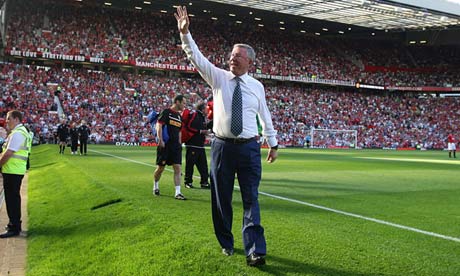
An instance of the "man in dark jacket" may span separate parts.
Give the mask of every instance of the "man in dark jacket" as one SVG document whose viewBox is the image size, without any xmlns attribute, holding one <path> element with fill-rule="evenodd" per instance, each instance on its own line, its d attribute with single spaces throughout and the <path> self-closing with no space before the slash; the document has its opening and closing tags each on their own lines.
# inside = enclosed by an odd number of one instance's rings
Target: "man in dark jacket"
<svg viewBox="0 0 460 276">
<path fill-rule="evenodd" d="M 195 134 L 186 142 L 186 156 L 185 179 L 184 178 L 186 188 L 193 188 L 193 173 L 194 167 L 196 164 L 201 177 L 200 183 L 202 188 L 210 189 L 208 181 L 209 176 L 206 153 L 204 147 L 205 137 L 208 132 L 206 125 L 206 105 L 202 102 L 197 104 L 195 112 L 197 114 L 190 113 L 190 120 L 187 125 L 183 126 L 190 132 Z"/>
<path fill-rule="evenodd" d="M 87 155 L 87 144 L 89 136 L 91 132 L 89 127 L 86 125 L 86 121 L 84 120 L 83 119 L 81 125 L 78 129 L 80 142 L 80 155 Z"/>
<path fill-rule="evenodd" d="M 60 154 L 64 154 L 65 148 L 67 143 L 67 139 L 69 136 L 70 127 L 65 119 L 63 119 L 57 129 L 57 134 L 59 141 L 59 146 L 60 150 L 59 152 Z"/>
<path fill-rule="evenodd" d="M 76 155 L 77 153 L 78 144 L 79 136 L 79 132 L 76 122 L 72 123 L 72 126 L 70 130 L 71 146 L 71 153 L 72 155 Z"/>
</svg>

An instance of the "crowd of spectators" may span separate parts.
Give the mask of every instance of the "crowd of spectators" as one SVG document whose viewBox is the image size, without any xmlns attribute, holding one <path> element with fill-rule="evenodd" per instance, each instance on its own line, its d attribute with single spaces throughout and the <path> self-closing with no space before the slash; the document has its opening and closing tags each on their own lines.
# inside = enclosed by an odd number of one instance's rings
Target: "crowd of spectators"
<svg viewBox="0 0 460 276">
<path fill-rule="evenodd" d="M 71 6 L 54 5 L 50 4 L 39 5 L 34 3 L 34 9 L 29 8 L 31 3 L 20 1 L 11 6 L 11 16 L 7 26 L 7 49 L 14 49 L 16 50 L 68 55 L 78 55 L 102 58 L 109 58 L 119 60 L 123 59 L 122 52 L 119 45 L 121 40 L 119 35 L 114 32 L 111 26 L 109 14 L 103 9 L 83 6 L 78 8 Z"/>
<path fill-rule="evenodd" d="M 99 142 L 130 142 L 153 141 L 152 131 L 144 119 L 151 109 L 159 111 L 171 105 L 171 100 L 178 92 L 187 95 L 190 107 L 199 100 L 208 98 L 211 92 L 209 87 L 199 77 L 190 78 L 140 74 L 121 72 L 102 72 L 83 69 L 72 69 L 46 68 L 5 63 L 0 65 L 0 82 L 1 86 L 0 116 L 4 116 L 9 109 L 16 108 L 25 111 L 26 122 L 42 141 L 52 141 L 55 129 L 59 123 L 59 117 L 54 108 L 54 96 L 57 94 L 67 119 L 78 124 L 83 119 L 87 121 L 92 130 L 92 140 Z M 421 97 L 417 95 L 400 93 L 382 94 L 356 90 L 346 92 L 339 89 L 314 88 L 304 85 L 281 82 L 265 82 L 267 100 L 280 143 L 287 146 L 303 146 L 312 129 L 324 129 L 357 130 L 357 147 L 366 148 L 392 148 L 421 146 L 428 149 L 445 147 L 445 139 L 449 133 L 460 133 L 460 97 Z"/>
<path fill-rule="evenodd" d="M 204 55 L 219 67 L 227 67 L 228 53 L 233 44 L 243 42 L 253 45 L 257 52 L 257 59 L 252 72 L 280 76 L 308 77 L 325 80 L 339 80 L 386 86 L 460 86 L 460 51 L 459 47 L 407 46 L 397 41 L 330 37 L 326 38 L 240 24 L 192 18 L 194 27 L 193 34 Z M 60 119 L 53 99 L 56 94 L 69 121 L 79 123 L 83 118 L 90 123 L 93 140 L 100 142 L 128 142 L 153 141 L 151 130 L 145 123 L 144 118 L 152 107 L 158 111 L 170 105 L 174 95 L 181 93 L 189 96 L 189 104 L 210 97 L 211 90 L 198 76 L 182 77 L 162 73 L 138 74 L 123 72 L 104 72 L 56 67 L 49 68 L 17 65 L 5 63 L 1 65 L 1 83 L 0 116 L 13 107 L 26 111 L 27 123 L 42 140 L 51 141 Z M 420 97 L 416 94 L 359 92 L 344 88 L 327 89 L 285 82 L 263 81 L 266 87 L 268 101 L 281 145 L 303 146 L 312 129 L 357 130 L 357 146 L 362 148 L 405 147 L 444 148 L 447 133 L 458 133 L 460 129 L 459 98 Z M 80 2 L 59 2 L 51 0 L 36 0 L 32 10 L 30 0 L 18 0 L 11 6 L 8 24 L 6 52 L 14 50 L 104 58 L 109 61 L 138 62 L 183 65 L 190 65 L 181 48 L 173 16 L 169 14 L 119 10 L 85 5 Z M 346 142 L 338 135 L 335 142 L 338 147 Z"/>
<path fill-rule="evenodd" d="M 445 139 L 449 133 L 460 133 L 460 98 L 456 97 L 441 98 L 437 97 L 421 97 L 415 95 L 395 93 L 391 94 L 381 94 L 352 91 L 346 92 L 322 89 L 313 89 L 302 86 L 285 86 L 281 85 L 271 86 L 266 86 L 269 106 L 273 113 L 275 129 L 279 131 L 280 140 L 287 145 L 301 146 L 305 142 L 305 138 L 310 135 L 312 129 L 357 130 L 357 147 L 364 148 L 400 148 L 420 146 L 427 149 L 440 149 L 446 146 Z"/>
<path fill-rule="evenodd" d="M 2 64 L 0 79 L 1 87 L 0 114 L 5 115 L 8 110 L 16 108 L 25 112 L 26 122 L 43 141 L 51 141 L 57 126 L 60 122 L 59 115 L 55 107 L 54 97 L 57 95 L 66 117 L 71 122 L 79 123 L 84 119 L 89 123 L 93 133 L 93 139 L 99 142 L 112 141 L 124 141 L 128 142 L 149 141 L 153 140 L 150 127 L 145 124 L 145 117 L 152 108 L 158 112 L 171 105 L 171 99 L 178 93 L 187 93 L 191 106 L 199 99 L 206 97 L 210 92 L 199 79 L 162 77 L 145 75 L 136 75 L 128 73 L 109 73 L 87 70 L 79 70 L 35 67 L 12 64 Z"/>
<path fill-rule="evenodd" d="M 458 47 L 406 46 L 400 41 L 388 41 L 370 38 L 365 40 L 338 38 L 324 38 L 313 35 L 295 34 L 277 29 L 263 28 L 257 26 L 216 21 L 209 19 L 192 18 L 194 27 L 193 34 L 205 55 L 217 66 L 225 67 L 231 45 L 242 42 L 250 44 L 257 50 L 257 60 L 252 72 L 281 76 L 309 77 L 319 79 L 348 81 L 387 86 L 460 86 L 460 51 Z M 172 14 L 154 13 L 139 11 L 125 11 L 109 8 L 100 8 L 89 6 L 82 2 L 65 3 L 47 0 L 33 0 L 35 9 L 30 9 L 30 0 L 17 0 L 11 7 L 7 35 L 7 50 L 36 51 L 58 54 L 81 55 L 89 57 L 99 57 L 114 61 L 138 62 L 185 65 L 190 65 L 180 47 L 180 42 Z"/>
</svg>

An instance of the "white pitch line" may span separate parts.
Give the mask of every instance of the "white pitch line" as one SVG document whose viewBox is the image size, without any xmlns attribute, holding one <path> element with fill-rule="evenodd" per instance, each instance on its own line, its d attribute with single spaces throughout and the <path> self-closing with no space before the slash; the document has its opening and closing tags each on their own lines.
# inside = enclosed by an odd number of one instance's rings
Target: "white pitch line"
<svg viewBox="0 0 460 276">
<path fill-rule="evenodd" d="M 438 160 L 434 159 L 406 158 L 397 158 L 389 157 L 391 158 L 379 157 L 356 157 L 354 158 L 363 159 L 377 160 L 392 161 L 411 162 L 431 163 L 441 164 L 460 165 L 460 160 Z"/>
<path fill-rule="evenodd" d="M 338 210 L 314 204 L 293 199 L 288 198 L 267 193 L 258 191 L 260 195 L 261 194 L 271 197 L 283 200 L 300 204 L 309 206 L 311 207 L 328 211 L 335 213 L 362 219 L 374 222 L 381 224 L 392 226 L 398 228 L 415 232 L 420 233 L 427 235 L 457 242 L 460 242 L 459 238 L 452 237 L 432 232 L 426 231 L 411 227 L 406 226 L 385 221 L 377 219 L 356 214 Z"/>
<path fill-rule="evenodd" d="M 126 161 L 143 165 L 151 167 L 156 167 L 156 165 L 154 165 L 147 163 L 134 160 L 118 156 L 106 153 L 93 150 L 88 150 L 94 152 L 104 155 L 105 155 L 119 159 Z M 165 169 L 165 170 L 170 172 L 174 172 L 173 170 L 166 168 Z M 195 176 L 192 177 L 196 178 L 200 178 L 201 177 Z"/>
<path fill-rule="evenodd" d="M 453 237 L 436 233 L 423 230 L 398 224 L 385 221 L 352 213 L 334 209 L 327 207 L 315 204 L 293 199 L 288 198 L 271 194 L 264 192 L 259 191 L 259 194 L 278 199 L 295 203 L 327 211 L 343 215 L 357 218 L 365 220 L 406 230 L 419 233 L 426 235 L 456 242 L 460 242 L 460 238 Z M 91 150 L 91 151 L 123 160 L 152 167 L 156 167 L 150 164 L 126 158 L 102 152 Z M 193 177 L 198 178 L 197 175 Z M 167 169 L 171 172 L 172 170 Z"/>
</svg>

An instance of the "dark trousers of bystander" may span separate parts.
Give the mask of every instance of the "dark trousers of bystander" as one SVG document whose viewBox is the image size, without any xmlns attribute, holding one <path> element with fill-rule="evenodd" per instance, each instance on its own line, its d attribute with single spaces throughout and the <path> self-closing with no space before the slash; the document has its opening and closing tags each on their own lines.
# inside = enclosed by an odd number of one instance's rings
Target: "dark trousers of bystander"
<svg viewBox="0 0 460 276">
<path fill-rule="evenodd" d="M 186 154 L 185 178 L 185 183 L 193 183 L 193 176 L 194 166 L 196 165 L 201 177 L 200 184 L 207 184 L 209 176 L 208 169 L 206 154 L 204 147 L 199 147 L 191 146 L 187 145 Z"/>
<path fill-rule="evenodd" d="M 72 139 L 71 142 L 71 151 L 76 153 L 77 152 L 78 144 L 78 139 Z"/>
<path fill-rule="evenodd" d="M 6 208 L 9 220 L 8 226 L 10 230 L 21 232 L 21 202 L 20 189 L 22 181 L 24 175 L 9 174 L 3 173 L 3 183 L 5 198 Z"/>
<path fill-rule="evenodd" d="M 85 154 L 86 156 L 87 152 L 87 143 L 88 139 L 86 139 L 80 138 L 80 154 Z"/>
</svg>

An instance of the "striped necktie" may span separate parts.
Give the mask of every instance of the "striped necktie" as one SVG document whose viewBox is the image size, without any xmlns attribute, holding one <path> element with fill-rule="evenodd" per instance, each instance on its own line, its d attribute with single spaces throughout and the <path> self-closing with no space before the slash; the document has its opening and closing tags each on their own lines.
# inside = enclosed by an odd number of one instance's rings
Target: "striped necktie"
<svg viewBox="0 0 460 276">
<path fill-rule="evenodd" d="M 243 116 L 242 99 L 242 95 L 240 85 L 240 81 L 241 79 L 239 77 L 235 77 L 236 85 L 235 89 L 234 90 L 232 102 L 232 108 L 231 127 L 231 131 L 233 135 L 237 136 L 242 132 L 243 128 Z"/>
</svg>

